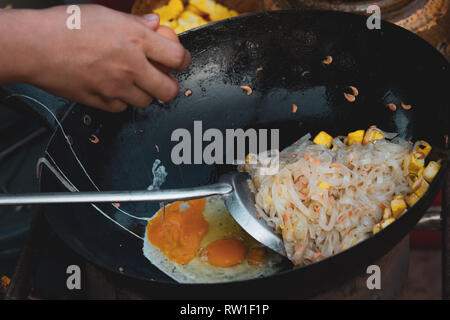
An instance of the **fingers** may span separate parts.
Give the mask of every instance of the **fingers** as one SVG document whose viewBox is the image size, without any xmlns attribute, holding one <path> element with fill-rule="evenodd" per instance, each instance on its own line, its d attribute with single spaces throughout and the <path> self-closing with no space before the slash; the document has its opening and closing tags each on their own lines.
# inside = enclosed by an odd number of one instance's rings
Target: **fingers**
<svg viewBox="0 0 450 320">
<path fill-rule="evenodd" d="M 180 43 L 179 39 L 176 33 L 170 28 L 166 26 L 161 25 L 154 31 L 158 34 L 166 38 L 176 42 L 179 43 Z"/>
<path fill-rule="evenodd" d="M 178 43 L 180 43 L 179 39 L 175 32 L 170 28 L 165 26 L 160 25 L 155 31 L 157 33 L 162 36 L 166 38 L 174 41 Z M 151 62 L 160 70 L 165 73 L 170 73 L 171 69 L 163 65 L 153 61 Z"/>
<path fill-rule="evenodd" d="M 134 85 L 126 89 L 123 95 L 119 97 L 120 100 L 125 102 L 133 106 L 138 107 L 144 108 L 149 106 L 153 100 L 153 97 L 146 93 L 146 92 L 135 85 Z"/>
<path fill-rule="evenodd" d="M 81 98 L 79 102 L 87 105 L 93 107 L 104 110 L 110 112 L 117 113 L 125 111 L 127 108 L 127 104 L 124 102 L 118 99 L 106 99 L 96 94 L 91 94 L 91 95 Z"/>
<path fill-rule="evenodd" d="M 137 18 L 145 25 L 152 30 L 155 31 L 160 27 L 160 20 L 159 15 L 155 14 L 148 14 Z"/>
<path fill-rule="evenodd" d="M 178 93 L 179 89 L 178 83 L 173 75 L 164 73 L 148 62 L 146 60 L 141 68 L 139 73 L 136 78 L 136 85 L 143 90 L 149 95 L 164 102 L 168 102 L 175 98 Z"/>
<path fill-rule="evenodd" d="M 145 48 L 144 46 L 145 53 L 148 59 L 161 64 L 172 69 L 181 70 L 187 69 L 191 62 L 191 57 L 189 52 L 180 44 L 172 40 L 166 38 L 158 33 L 149 31 L 147 34 L 147 38 L 145 42 Z"/>
<path fill-rule="evenodd" d="M 107 102 L 103 102 L 100 98 L 98 104 L 92 106 L 96 107 L 109 112 L 117 113 L 125 111 L 127 108 L 127 104 L 124 102 L 120 100 L 112 100 Z"/>
</svg>

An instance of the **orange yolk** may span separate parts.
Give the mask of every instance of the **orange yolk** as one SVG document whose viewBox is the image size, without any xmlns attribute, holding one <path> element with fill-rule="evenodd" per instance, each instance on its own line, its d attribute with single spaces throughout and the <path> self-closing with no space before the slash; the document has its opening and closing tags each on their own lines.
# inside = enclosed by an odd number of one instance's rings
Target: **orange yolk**
<svg viewBox="0 0 450 320">
<path fill-rule="evenodd" d="M 184 202 L 180 201 L 173 203 L 165 208 L 165 214 L 163 220 L 163 211 L 159 210 L 156 217 L 150 221 L 147 226 L 147 232 L 149 241 L 161 250 L 169 260 L 179 264 L 186 264 L 193 259 L 199 249 L 201 242 L 209 227 L 208 222 L 204 219 L 203 212 L 206 202 L 204 198 L 188 201 L 186 208 L 180 207 Z"/>
<path fill-rule="evenodd" d="M 237 239 L 231 238 L 223 239 L 217 240 L 209 244 L 206 248 L 206 257 L 208 262 L 213 265 L 219 267 L 229 267 L 235 265 L 239 263 L 245 258 L 247 251 L 245 244 L 241 241 Z"/>
<path fill-rule="evenodd" d="M 254 265 L 260 265 L 264 262 L 265 256 L 265 248 L 263 247 L 255 247 L 250 250 L 248 255 L 247 258 L 249 264 Z"/>
</svg>

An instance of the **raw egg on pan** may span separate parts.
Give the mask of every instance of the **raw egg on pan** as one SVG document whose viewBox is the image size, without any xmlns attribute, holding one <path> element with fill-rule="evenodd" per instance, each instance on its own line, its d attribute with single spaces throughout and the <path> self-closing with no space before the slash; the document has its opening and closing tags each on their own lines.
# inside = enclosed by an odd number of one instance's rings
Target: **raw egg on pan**
<svg viewBox="0 0 450 320">
<path fill-rule="evenodd" d="M 236 223 L 227 210 L 223 201 L 220 197 L 211 197 L 209 198 L 175 202 L 158 211 L 148 222 L 143 247 L 144 256 L 153 264 L 170 277 L 181 283 L 210 283 L 243 280 L 274 274 L 282 269 L 282 257 L 263 246 L 249 235 Z"/>
</svg>

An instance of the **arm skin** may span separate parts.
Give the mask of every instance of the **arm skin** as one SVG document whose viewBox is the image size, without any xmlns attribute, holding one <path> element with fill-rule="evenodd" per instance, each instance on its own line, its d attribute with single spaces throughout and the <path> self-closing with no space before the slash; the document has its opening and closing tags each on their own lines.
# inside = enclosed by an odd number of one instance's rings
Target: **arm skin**
<svg viewBox="0 0 450 320">
<path fill-rule="evenodd" d="M 66 6 L 40 10 L 0 10 L 0 84 L 16 82 L 25 82 L 39 87 L 56 95 L 85 104 L 113 112 L 125 111 L 127 103 L 139 107 L 147 107 L 154 98 L 164 101 L 170 101 L 177 95 L 179 88 L 176 79 L 170 74 L 170 70 L 185 70 L 190 64 L 190 54 L 179 42 L 175 33 L 170 29 L 159 25 L 159 17 L 150 14 L 147 19 L 119 12 L 97 5 L 81 5 L 81 30 L 71 30 L 66 27 L 66 21 L 69 16 L 66 12 Z"/>
</svg>

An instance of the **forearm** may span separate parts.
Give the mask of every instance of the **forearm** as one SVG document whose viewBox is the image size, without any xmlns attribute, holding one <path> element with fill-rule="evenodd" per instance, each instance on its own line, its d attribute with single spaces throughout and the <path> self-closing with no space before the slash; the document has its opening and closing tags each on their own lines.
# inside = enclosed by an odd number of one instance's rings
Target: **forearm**
<svg viewBox="0 0 450 320">
<path fill-rule="evenodd" d="M 2 9 L 0 12 L 0 84 L 15 82 L 27 82 L 36 71 L 39 61 L 39 57 L 35 54 L 33 49 L 38 45 L 40 31 L 39 28 L 43 26 L 43 22 L 40 18 L 42 15 L 43 10 L 10 10 Z"/>
</svg>

